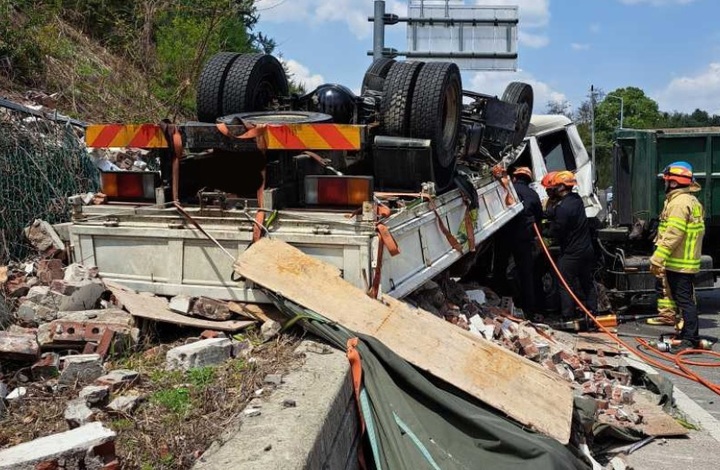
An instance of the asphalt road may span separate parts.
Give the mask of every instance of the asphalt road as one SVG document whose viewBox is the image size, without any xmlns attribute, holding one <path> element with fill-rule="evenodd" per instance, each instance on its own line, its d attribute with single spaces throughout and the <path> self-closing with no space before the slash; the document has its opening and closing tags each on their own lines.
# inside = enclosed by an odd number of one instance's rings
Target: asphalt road
<svg viewBox="0 0 720 470">
<path fill-rule="evenodd" d="M 686 437 L 657 439 L 629 456 L 627 461 L 634 470 L 679 470 L 683 469 L 704 470 L 716 470 L 718 466 L 718 451 L 720 447 L 720 397 L 701 384 L 667 373 L 659 371 L 673 382 L 676 388 L 675 395 L 678 409 L 686 415 L 688 421 L 699 425 L 700 429 L 690 431 Z M 698 298 L 700 313 L 700 335 L 716 343 L 720 335 L 720 288 L 714 291 L 699 293 Z M 649 326 L 643 322 L 621 324 L 618 332 L 624 335 L 644 335 L 656 337 L 663 333 L 672 333 L 672 327 Z M 708 380 L 720 384 L 720 367 L 716 368 L 694 368 Z M 720 345 L 716 344 L 712 350 L 720 353 Z M 630 343 L 638 344 L 631 338 L 626 338 Z"/>
<path fill-rule="evenodd" d="M 701 336 L 716 343 L 720 342 L 720 286 L 717 290 L 698 293 L 698 302 L 700 313 L 700 332 Z M 720 396 L 711 391 L 701 384 L 672 374 L 661 372 L 666 376 L 681 390 L 716 419 L 720 420 Z M 661 333 L 671 333 L 674 328 L 648 325 L 643 322 L 631 322 L 619 326 L 618 331 L 624 335 L 645 335 L 657 338 Z M 720 385 L 720 367 L 694 367 L 695 371 L 701 374 L 707 379 Z M 714 344 L 713 350 L 720 353 L 720 344 Z M 720 364 L 720 359 L 715 361 Z"/>
</svg>

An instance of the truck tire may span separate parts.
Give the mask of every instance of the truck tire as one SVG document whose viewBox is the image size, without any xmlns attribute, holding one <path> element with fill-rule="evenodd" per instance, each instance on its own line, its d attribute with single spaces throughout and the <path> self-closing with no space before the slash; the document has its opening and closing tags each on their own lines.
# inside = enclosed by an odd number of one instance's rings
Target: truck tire
<svg viewBox="0 0 720 470">
<path fill-rule="evenodd" d="M 410 116 L 410 136 L 416 138 L 431 139 L 432 143 L 434 167 L 438 169 L 452 167 L 455 160 L 457 143 L 460 125 L 462 102 L 462 88 L 460 72 L 456 64 L 447 62 L 432 62 L 424 65 L 417 78 L 412 97 Z"/>
<path fill-rule="evenodd" d="M 534 97 L 534 93 L 531 85 L 521 82 L 511 82 L 506 88 L 502 97 L 502 101 L 518 105 L 519 107 L 516 120 L 515 132 L 512 139 L 513 146 L 519 146 L 525 137 L 529 126 L 533 108 Z"/>
<path fill-rule="evenodd" d="M 414 87 L 417 76 L 424 64 L 423 62 L 403 61 L 405 62 L 396 62 L 391 65 L 385 80 L 381 105 L 381 113 L 380 120 L 382 133 L 392 136 L 408 137 L 410 111 Z"/>
<path fill-rule="evenodd" d="M 373 62 L 367 70 L 363 78 L 361 89 L 361 95 L 364 95 L 368 90 L 382 92 L 383 90 L 386 77 L 390 68 L 395 62 L 395 60 L 387 58 L 381 58 L 373 61 Z"/>
<path fill-rule="evenodd" d="M 222 115 L 223 90 L 228 72 L 231 66 L 240 55 L 239 53 L 227 52 L 220 52 L 209 59 L 204 66 L 199 78 L 196 101 L 198 120 L 202 122 L 215 122 L 216 118 Z"/>
<path fill-rule="evenodd" d="M 248 112 L 232 114 L 219 118 L 218 121 L 229 125 L 234 124 L 239 124 L 244 121 L 256 124 L 289 124 L 312 123 L 323 123 L 332 122 L 332 116 L 323 113 L 302 111 L 263 111 L 261 112 Z"/>
<path fill-rule="evenodd" d="M 222 104 L 223 115 L 238 113 L 267 110 L 274 100 L 280 97 L 289 95 L 289 87 L 283 66 L 275 57 L 265 54 L 242 54 L 232 65 L 229 70 L 224 84 Z"/>
</svg>

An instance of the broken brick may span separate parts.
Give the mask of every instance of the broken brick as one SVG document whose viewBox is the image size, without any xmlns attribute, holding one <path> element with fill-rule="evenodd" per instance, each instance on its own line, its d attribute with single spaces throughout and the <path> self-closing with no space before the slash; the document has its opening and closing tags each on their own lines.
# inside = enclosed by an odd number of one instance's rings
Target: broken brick
<svg viewBox="0 0 720 470">
<path fill-rule="evenodd" d="M 231 319 L 234 314 L 229 308 L 226 302 L 206 297 L 199 297 L 194 303 L 192 307 L 192 313 L 197 316 L 209 319 L 223 321 Z"/>
<path fill-rule="evenodd" d="M 37 276 L 42 284 L 48 285 L 55 280 L 64 279 L 64 273 L 63 264 L 61 260 L 54 258 L 47 259 L 42 259 L 37 262 Z"/>
<path fill-rule="evenodd" d="M 108 386 L 112 392 L 116 391 L 122 387 L 130 385 L 136 381 L 140 375 L 138 372 L 125 369 L 118 369 L 112 371 L 107 374 L 97 378 L 94 384 Z"/>
</svg>

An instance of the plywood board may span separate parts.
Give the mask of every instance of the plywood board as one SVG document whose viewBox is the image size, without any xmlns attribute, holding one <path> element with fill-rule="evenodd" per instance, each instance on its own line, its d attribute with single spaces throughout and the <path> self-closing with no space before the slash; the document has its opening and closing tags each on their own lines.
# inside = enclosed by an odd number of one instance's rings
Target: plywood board
<svg viewBox="0 0 720 470">
<path fill-rule="evenodd" d="M 241 330 L 255 323 L 254 321 L 239 320 L 217 321 L 209 320 L 182 315 L 169 310 L 167 300 L 161 297 L 141 295 L 120 285 L 109 281 L 104 281 L 107 287 L 124 307 L 134 316 L 177 325 L 231 332 Z"/>
<path fill-rule="evenodd" d="M 358 333 L 374 336 L 410 363 L 463 390 L 511 417 L 526 426 L 554 438 L 564 444 L 569 440 L 573 401 L 570 385 L 557 375 L 526 359 L 482 338 L 472 335 L 433 315 L 391 298 L 384 298 L 382 302 L 370 298 L 362 291 L 342 279 L 336 268 L 311 257 L 283 242 L 271 239 L 261 239 L 241 254 L 235 264 L 235 269 L 238 274 Z"/>
</svg>

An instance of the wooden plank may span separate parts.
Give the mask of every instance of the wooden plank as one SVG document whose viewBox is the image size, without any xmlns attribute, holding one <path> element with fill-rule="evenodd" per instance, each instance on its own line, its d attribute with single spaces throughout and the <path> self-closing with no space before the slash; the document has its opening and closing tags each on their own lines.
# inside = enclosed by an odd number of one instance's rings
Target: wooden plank
<svg viewBox="0 0 720 470">
<path fill-rule="evenodd" d="M 282 323 L 282 322 L 288 319 L 273 305 L 269 304 L 262 304 L 264 305 L 228 301 L 228 307 L 232 312 L 244 317 L 249 318 L 263 322 L 270 320 L 274 320 Z"/>
<path fill-rule="evenodd" d="M 569 441 L 573 401 L 570 385 L 557 375 L 526 359 L 482 338 L 464 332 L 456 326 L 433 315 L 391 298 L 384 298 L 382 302 L 370 298 L 361 290 L 342 279 L 337 269 L 307 255 L 283 242 L 270 239 L 261 239 L 241 254 L 234 266 L 238 274 L 358 333 L 374 336 L 410 363 L 469 393 L 532 429 L 554 438 L 564 444 Z"/>
<path fill-rule="evenodd" d="M 173 324 L 198 328 L 232 332 L 241 330 L 255 323 L 254 321 L 238 320 L 214 321 L 182 315 L 169 310 L 167 300 L 161 297 L 139 295 L 119 284 L 105 280 L 105 285 L 133 316 Z"/>
</svg>

